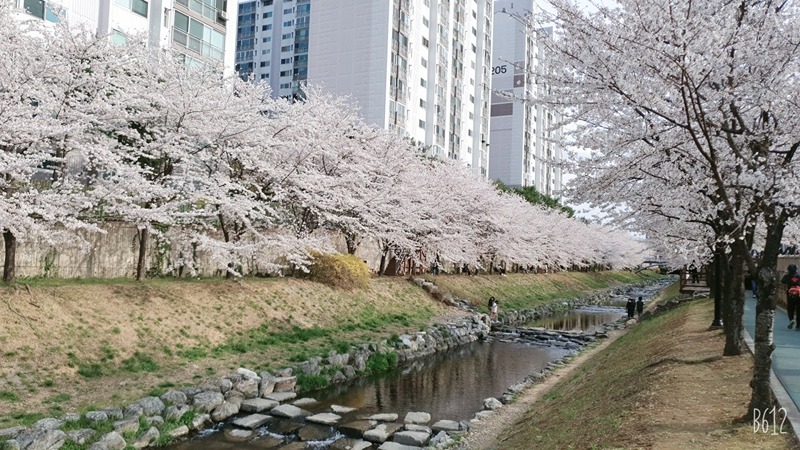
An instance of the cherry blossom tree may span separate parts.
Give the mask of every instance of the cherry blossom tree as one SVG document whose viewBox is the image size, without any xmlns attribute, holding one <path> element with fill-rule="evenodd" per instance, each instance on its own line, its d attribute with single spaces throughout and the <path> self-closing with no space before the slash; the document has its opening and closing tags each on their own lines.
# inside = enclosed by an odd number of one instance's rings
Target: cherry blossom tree
<svg viewBox="0 0 800 450">
<path fill-rule="evenodd" d="M 795 154 L 800 143 L 800 118 L 795 100 L 798 96 L 798 45 L 800 38 L 797 7 L 789 2 L 712 0 L 701 2 L 686 0 L 620 0 L 617 8 L 603 8 L 589 15 L 566 0 L 553 0 L 558 37 L 546 43 L 555 69 L 535 74 L 553 93 L 542 101 L 560 109 L 573 126 L 574 143 L 593 152 L 579 178 L 581 192 L 598 203 L 626 203 L 634 221 L 637 208 L 644 208 L 642 215 L 653 214 L 679 222 L 697 223 L 711 230 L 697 239 L 671 242 L 685 248 L 684 254 L 701 252 L 690 248 L 708 247 L 707 235 L 713 236 L 713 246 L 727 256 L 726 297 L 731 312 L 726 324 L 726 354 L 741 353 L 743 297 L 742 267 L 760 275 L 753 388 L 748 414 L 771 407 L 769 376 L 774 297 L 777 287 L 776 261 L 786 220 L 797 215 L 797 183 Z M 756 230 L 761 226 L 764 232 L 761 262 L 754 261 L 751 251 Z"/>
</svg>

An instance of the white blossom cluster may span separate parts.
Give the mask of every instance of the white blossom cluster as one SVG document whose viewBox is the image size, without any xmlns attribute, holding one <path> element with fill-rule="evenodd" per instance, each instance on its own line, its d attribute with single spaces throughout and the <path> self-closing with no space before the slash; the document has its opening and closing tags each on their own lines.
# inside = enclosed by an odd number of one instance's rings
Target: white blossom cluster
<svg viewBox="0 0 800 450">
<path fill-rule="evenodd" d="M 534 207 L 515 195 L 504 194 L 457 163 L 428 159 L 421 148 L 392 132 L 366 125 L 350 101 L 309 87 L 301 101 L 272 99 L 266 87 L 234 78 L 224 80 L 214 68 L 189 69 L 169 56 L 134 42 L 122 45 L 63 26 L 48 29 L 38 21 L 23 23 L 12 17 L 14 11 L 4 3 L 0 12 L 0 230 L 18 240 L 40 240 L 54 245 L 79 239 L 77 231 L 101 231 L 99 223 L 120 219 L 154 235 L 185 257 L 172 263 L 191 269 L 196 252 L 211 254 L 218 267 L 239 275 L 242 260 L 270 270 L 308 265 L 308 251 L 334 251 L 332 236 L 343 236 L 352 254 L 364 243 L 378 244 L 385 256 L 433 260 L 478 266 L 500 261 L 538 267 L 588 266 L 629 267 L 641 262 L 644 245 L 627 234 L 573 220 L 558 212 Z"/>
</svg>

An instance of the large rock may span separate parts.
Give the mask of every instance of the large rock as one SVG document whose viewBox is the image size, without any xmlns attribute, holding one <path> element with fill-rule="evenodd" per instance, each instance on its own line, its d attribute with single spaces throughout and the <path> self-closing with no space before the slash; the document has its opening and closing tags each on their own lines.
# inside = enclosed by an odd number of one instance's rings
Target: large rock
<svg viewBox="0 0 800 450">
<path fill-rule="evenodd" d="M 171 406 L 167 407 L 165 411 L 164 418 L 168 421 L 179 421 L 185 414 L 191 410 L 191 407 L 185 406 Z"/>
<path fill-rule="evenodd" d="M 339 414 L 347 414 L 356 410 L 356 408 L 349 407 L 338 405 L 331 405 L 331 409 L 334 413 Z"/>
<path fill-rule="evenodd" d="M 27 430 L 27 428 L 22 426 L 17 426 L 9 428 L 0 429 L 0 438 L 13 438 Z"/>
<path fill-rule="evenodd" d="M 405 424 L 404 429 L 407 431 L 423 432 L 428 434 L 428 435 L 432 434 L 432 429 L 429 427 L 424 425 L 412 424 Z"/>
<path fill-rule="evenodd" d="M 211 419 L 217 422 L 225 420 L 234 415 L 239 413 L 239 405 L 231 402 L 225 401 L 219 406 L 211 413 Z"/>
<path fill-rule="evenodd" d="M 293 418 L 291 419 L 305 417 L 312 415 L 312 413 L 306 410 L 297 407 L 293 405 L 283 404 L 285 405 L 280 405 L 274 408 L 270 411 L 271 415 L 280 417 Z"/>
<path fill-rule="evenodd" d="M 176 438 L 188 435 L 190 431 L 188 427 L 185 425 L 183 425 L 177 428 L 176 428 L 169 432 L 169 435 L 174 438 Z"/>
<path fill-rule="evenodd" d="M 275 381 L 274 392 L 289 392 L 293 391 L 296 385 L 297 381 L 297 376 L 288 376 L 286 377 L 281 377 L 274 380 Z"/>
<path fill-rule="evenodd" d="M 81 429 L 77 430 L 71 430 L 66 433 L 69 439 L 73 442 L 80 445 L 85 445 L 96 433 L 96 431 L 92 429 Z"/>
<path fill-rule="evenodd" d="M 67 439 L 67 435 L 62 430 L 36 429 L 20 434 L 16 437 L 16 441 L 21 449 L 26 450 L 53 450 L 61 448 Z"/>
<path fill-rule="evenodd" d="M 498 399 L 492 397 L 485 399 L 483 402 L 483 406 L 485 410 L 494 410 L 502 407 L 504 405 Z"/>
<path fill-rule="evenodd" d="M 224 434 L 227 440 L 230 440 L 236 442 L 243 442 L 249 439 L 253 434 L 253 430 L 231 429 L 225 429 Z"/>
<path fill-rule="evenodd" d="M 209 414 L 199 414 L 192 419 L 191 430 L 197 431 L 198 430 L 202 430 L 207 424 L 213 423 Z"/>
<path fill-rule="evenodd" d="M 400 444 L 420 447 L 425 445 L 430 438 L 430 434 L 425 432 L 417 431 L 401 431 L 394 434 L 393 439 L 396 442 Z"/>
<path fill-rule="evenodd" d="M 131 445 L 133 447 L 137 449 L 145 448 L 149 446 L 155 441 L 160 438 L 160 433 L 158 429 L 153 426 L 146 431 L 138 436 Z"/>
<path fill-rule="evenodd" d="M 279 405 L 279 402 L 272 400 L 260 398 L 255 398 L 253 399 L 248 399 L 243 401 L 240 407 L 241 411 L 246 412 L 256 412 L 256 413 L 270 410 Z"/>
<path fill-rule="evenodd" d="M 241 392 L 246 399 L 254 398 L 259 396 L 259 385 L 260 379 L 256 378 L 245 378 L 233 384 L 233 390 Z"/>
<path fill-rule="evenodd" d="M 230 390 L 224 394 L 224 398 L 226 402 L 233 403 L 240 407 L 245 399 L 245 395 L 237 390 Z"/>
<path fill-rule="evenodd" d="M 245 368 L 240 368 L 236 370 L 238 371 L 236 373 L 247 379 L 253 379 L 260 382 L 261 378 L 256 372 Z"/>
<path fill-rule="evenodd" d="M 134 402 L 142 407 L 142 411 L 145 416 L 159 415 L 165 410 L 165 405 L 163 401 L 158 397 L 150 396 L 151 397 L 146 397 Z"/>
<path fill-rule="evenodd" d="M 220 392 L 205 391 L 194 396 L 193 403 L 196 409 L 204 413 L 209 413 L 224 403 L 224 395 Z"/>
<path fill-rule="evenodd" d="M 123 450 L 127 445 L 123 437 L 119 433 L 115 432 L 110 432 L 102 437 L 101 439 L 90 447 L 89 446 L 89 450 Z"/>
<path fill-rule="evenodd" d="M 273 418 L 269 415 L 257 414 L 253 414 L 244 417 L 238 418 L 233 421 L 233 424 L 240 427 L 250 429 L 254 429 L 259 427 L 267 422 Z"/>
<path fill-rule="evenodd" d="M 163 394 L 162 394 L 160 398 L 164 403 L 177 406 L 181 406 L 187 404 L 188 398 L 185 393 L 180 391 L 171 390 Z"/>
<path fill-rule="evenodd" d="M 33 429 L 38 430 L 55 430 L 61 428 L 65 424 L 64 420 L 53 418 L 46 418 L 38 421 L 32 426 Z"/>
<path fill-rule="evenodd" d="M 259 387 L 259 397 L 265 397 L 274 392 L 275 385 L 276 381 L 275 377 L 266 372 L 261 372 L 261 379 Z"/>
<path fill-rule="evenodd" d="M 93 422 L 104 422 L 110 419 L 105 411 L 90 411 L 85 414 L 88 421 Z"/>
<path fill-rule="evenodd" d="M 120 434 L 124 434 L 128 432 L 135 432 L 139 430 L 139 422 L 138 418 L 134 417 L 132 418 L 126 419 L 119 421 L 114 422 L 113 426 L 115 431 Z"/>
<path fill-rule="evenodd" d="M 312 406 L 318 403 L 319 402 L 315 399 L 311 398 L 300 398 L 291 403 L 294 405 L 302 408 Z"/>
</svg>

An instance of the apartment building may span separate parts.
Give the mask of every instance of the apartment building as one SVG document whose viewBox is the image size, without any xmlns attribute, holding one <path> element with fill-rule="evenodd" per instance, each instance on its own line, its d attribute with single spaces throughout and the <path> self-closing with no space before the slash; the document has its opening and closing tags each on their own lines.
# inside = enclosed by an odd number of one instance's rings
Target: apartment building
<svg viewBox="0 0 800 450">
<path fill-rule="evenodd" d="M 367 121 L 409 137 L 428 148 L 431 155 L 462 161 L 483 177 L 488 176 L 489 158 L 489 114 L 491 86 L 492 0 L 256 0 L 240 2 L 237 32 L 236 67 L 241 76 L 269 83 L 276 96 L 294 96 L 305 82 L 321 86 L 335 94 L 351 96 Z"/>
<path fill-rule="evenodd" d="M 535 10 L 535 0 L 496 0 L 494 4 L 494 45 L 492 51 L 492 86 L 494 91 L 491 102 L 491 124 L 492 148 L 489 165 L 489 178 L 501 181 L 510 187 L 523 187 L 532 186 L 542 193 L 553 196 L 561 191 L 562 175 L 560 164 L 562 160 L 561 130 L 552 126 L 560 121 L 555 112 L 528 100 L 544 93 L 548 87 L 533 77 L 537 70 L 547 70 L 547 59 L 543 54 L 541 39 L 552 37 L 549 30 L 539 30 L 538 34 L 518 18 Z"/>
<path fill-rule="evenodd" d="M 172 48 L 182 56 L 188 64 L 221 63 L 232 73 L 233 68 L 236 28 L 228 20 L 236 12 L 236 3 L 223 0 L 14 0 L 30 15 L 53 23 L 66 20 L 73 24 L 84 26 L 96 31 L 98 35 L 109 36 L 112 41 L 125 41 L 129 36 L 145 34 L 148 38 L 148 45 L 154 48 Z"/>
</svg>

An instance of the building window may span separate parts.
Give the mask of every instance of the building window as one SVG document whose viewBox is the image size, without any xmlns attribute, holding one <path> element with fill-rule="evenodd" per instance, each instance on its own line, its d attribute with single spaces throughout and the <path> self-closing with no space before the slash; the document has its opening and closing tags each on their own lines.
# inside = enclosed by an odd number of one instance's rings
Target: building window
<svg viewBox="0 0 800 450">
<path fill-rule="evenodd" d="M 195 19 L 176 11 L 175 15 L 173 31 L 173 42 L 198 53 L 206 57 L 219 61 L 223 60 L 225 44 L 225 35 Z"/>
<path fill-rule="evenodd" d="M 283 27 L 292 27 L 294 23 L 293 20 L 283 21 Z"/>
<path fill-rule="evenodd" d="M 423 129 L 425 129 L 426 125 L 425 121 L 421 120 L 419 120 L 419 127 Z"/>
<path fill-rule="evenodd" d="M 429 27 L 429 21 L 427 17 L 423 17 L 423 18 L 422 22 L 425 27 Z"/>
<path fill-rule="evenodd" d="M 57 23 L 64 18 L 65 14 L 63 7 L 44 0 L 25 0 L 23 6 L 26 12 L 36 17 L 50 22 Z"/>
<path fill-rule="evenodd" d="M 262 38 L 262 43 L 267 43 L 271 42 L 272 38 L 273 37 L 270 36 Z"/>
<path fill-rule="evenodd" d="M 282 35 L 282 39 L 285 40 L 293 39 L 294 35 L 293 33 L 287 33 Z"/>
<path fill-rule="evenodd" d="M 284 70 L 286 71 L 281 71 L 280 74 L 281 77 L 290 76 L 292 76 L 292 71 L 290 70 Z"/>
<path fill-rule="evenodd" d="M 291 57 L 287 58 L 285 58 L 281 59 L 281 64 L 291 64 L 293 58 Z"/>
<path fill-rule="evenodd" d="M 285 46 L 281 47 L 281 52 L 287 52 L 292 51 L 294 46 L 292 45 L 287 45 L 289 46 Z"/>
<path fill-rule="evenodd" d="M 119 30 L 113 29 L 110 35 L 110 40 L 112 44 L 123 45 L 127 42 L 127 36 Z"/>
<path fill-rule="evenodd" d="M 421 87 L 425 88 L 427 87 L 427 83 L 425 79 L 423 78 L 421 78 L 421 82 L 420 83 Z"/>
<path fill-rule="evenodd" d="M 273 12 L 269 11 L 271 12 L 267 12 L 263 13 L 262 18 L 265 19 L 271 18 L 273 16 Z"/>
<path fill-rule="evenodd" d="M 422 41 L 423 46 L 427 48 L 429 45 L 429 40 L 423 36 Z"/>
<path fill-rule="evenodd" d="M 272 29 L 272 24 L 262 25 L 262 31 L 268 31 Z"/>
<path fill-rule="evenodd" d="M 420 99 L 419 103 L 420 107 L 425 108 L 426 108 L 426 101 L 422 99 Z"/>
<path fill-rule="evenodd" d="M 425 58 L 421 58 L 421 65 L 423 68 L 427 68 L 427 60 Z"/>
<path fill-rule="evenodd" d="M 294 8 L 293 7 L 291 8 L 287 8 L 283 10 L 283 14 L 290 14 L 294 12 Z"/>
<path fill-rule="evenodd" d="M 280 89 L 290 89 L 291 87 L 291 83 L 282 83 L 284 84 L 280 84 Z"/>
<path fill-rule="evenodd" d="M 267 65 L 268 61 L 261 61 L 260 63 L 260 67 L 267 67 Z"/>
<path fill-rule="evenodd" d="M 144 17 L 148 17 L 148 3 L 144 0 L 114 0 L 115 4 Z"/>
</svg>

